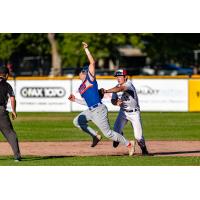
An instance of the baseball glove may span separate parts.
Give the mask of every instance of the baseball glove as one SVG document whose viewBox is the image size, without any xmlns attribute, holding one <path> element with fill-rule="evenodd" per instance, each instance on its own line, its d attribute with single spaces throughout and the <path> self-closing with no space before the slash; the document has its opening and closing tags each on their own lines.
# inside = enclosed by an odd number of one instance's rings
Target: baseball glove
<svg viewBox="0 0 200 200">
<path fill-rule="evenodd" d="M 102 88 L 98 90 L 100 98 L 103 99 L 104 95 L 104 89 Z"/>
</svg>

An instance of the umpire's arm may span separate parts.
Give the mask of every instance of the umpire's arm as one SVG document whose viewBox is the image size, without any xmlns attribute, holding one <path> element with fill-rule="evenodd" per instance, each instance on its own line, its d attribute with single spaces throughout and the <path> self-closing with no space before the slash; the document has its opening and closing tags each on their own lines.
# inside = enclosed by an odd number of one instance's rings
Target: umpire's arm
<svg viewBox="0 0 200 200">
<path fill-rule="evenodd" d="M 11 102 L 12 114 L 12 118 L 13 120 L 17 118 L 16 109 L 16 103 L 15 96 L 11 96 L 10 98 Z"/>
</svg>

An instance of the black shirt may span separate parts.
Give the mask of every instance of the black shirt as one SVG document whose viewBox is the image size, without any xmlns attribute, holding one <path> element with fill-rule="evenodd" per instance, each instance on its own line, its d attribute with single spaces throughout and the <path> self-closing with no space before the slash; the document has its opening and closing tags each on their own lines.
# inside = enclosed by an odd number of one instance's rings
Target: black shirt
<svg viewBox="0 0 200 200">
<path fill-rule="evenodd" d="M 10 97 L 15 96 L 14 93 L 14 92 L 10 84 L 6 82 L 6 80 L 1 77 L 0 78 L 0 106 L 4 106 L 6 108 L 9 96 Z"/>
</svg>

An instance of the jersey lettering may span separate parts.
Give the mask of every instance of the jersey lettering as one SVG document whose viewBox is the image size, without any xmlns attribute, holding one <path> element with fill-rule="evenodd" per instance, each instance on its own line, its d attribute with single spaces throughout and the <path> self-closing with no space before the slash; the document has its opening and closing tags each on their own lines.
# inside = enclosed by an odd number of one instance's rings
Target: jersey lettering
<svg viewBox="0 0 200 200">
<path fill-rule="evenodd" d="M 79 92 L 81 95 L 85 92 L 90 88 L 94 86 L 87 80 L 83 82 L 79 88 Z"/>
</svg>

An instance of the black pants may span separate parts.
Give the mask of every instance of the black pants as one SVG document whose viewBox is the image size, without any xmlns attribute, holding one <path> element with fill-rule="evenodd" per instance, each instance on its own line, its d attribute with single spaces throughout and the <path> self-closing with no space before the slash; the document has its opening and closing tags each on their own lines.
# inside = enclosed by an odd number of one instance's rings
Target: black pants
<svg viewBox="0 0 200 200">
<path fill-rule="evenodd" d="M 0 108 L 0 130 L 3 134 L 6 139 L 11 146 L 14 154 L 14 158 L 16 159 L 20 158 L 20 153 L 18 141 L 17 136 L 13 128 L 11 121 L 9 117 L 9 115 L 8 111 L 6 111 L 1 105 Z"/>
</svg>

